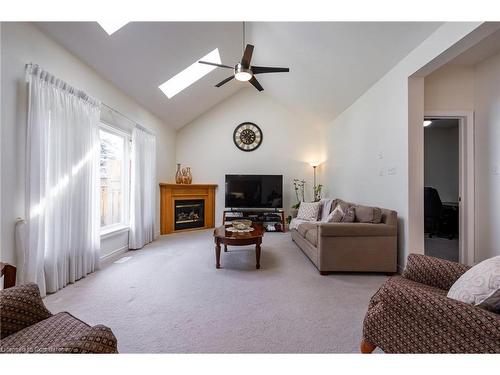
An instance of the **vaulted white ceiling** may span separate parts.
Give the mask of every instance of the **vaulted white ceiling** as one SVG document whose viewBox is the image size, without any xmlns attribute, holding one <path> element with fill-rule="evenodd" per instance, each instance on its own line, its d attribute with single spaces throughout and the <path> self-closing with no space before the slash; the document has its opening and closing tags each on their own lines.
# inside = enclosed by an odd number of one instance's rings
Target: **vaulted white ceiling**
<svg viewBox="0 0 500 375">
<path fill-rule="evenodd" d="M 252 63 L 256 65 L 290 67 L 290 73 L 264 74 L 257 76 L 266 92 L 308 120 L 318 122 L 326 122 L 337 116 L 398 62 L 440 26 L 440 23 L 366 22 L 329 22 L 315 23 L 305 22 L 293 23 L 275 22 L 267 23 L 247 23 L 246 41 L 255 45 Z M 171 126 L 179 128 L 249 84 L 233 80 L 220 88 L 214 88 L 215 84 L 230 75 L 230 70 L 216 69 L 171 99 L 167 99 L 158 86 L 215 48 L 219 48 L 223 63 L 232 66 L 242 58 L 242 24 L 235 22 L 133 22 L 109 36 L 94 22 L 37 23 L 39 28 Z M 263 95 L 256 90 L 254 95 Z"/>
</svg>

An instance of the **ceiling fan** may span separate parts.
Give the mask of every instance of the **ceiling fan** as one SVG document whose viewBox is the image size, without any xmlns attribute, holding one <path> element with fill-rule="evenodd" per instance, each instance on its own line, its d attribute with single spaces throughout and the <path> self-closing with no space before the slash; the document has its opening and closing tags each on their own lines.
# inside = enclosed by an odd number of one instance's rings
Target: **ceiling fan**
<svg viewBox="0 0 500 375">
<path fill-rule="evenodd" d="M 216 84 L 215 87 L 220 87 L 235 78 L 239 81 L 248 81 L 259 91 L 263 91 L 263 88 L 255 77 L 256 74 L 285 72 L 289 72 L 289 68 L 274 67 L 254 66 L 251 65 L 251 60 L 254 48 L 254 46 L 250 44 L 246 44 L 241 61 L 233 67 L 227 65 L 214 63 L 206 61 L 198 61 L 199 63 L 224 68 L 233 69 L 233 75 Z M 243 21 L 243 45 L 245 45 L 245 24 Z"/>
</svg>

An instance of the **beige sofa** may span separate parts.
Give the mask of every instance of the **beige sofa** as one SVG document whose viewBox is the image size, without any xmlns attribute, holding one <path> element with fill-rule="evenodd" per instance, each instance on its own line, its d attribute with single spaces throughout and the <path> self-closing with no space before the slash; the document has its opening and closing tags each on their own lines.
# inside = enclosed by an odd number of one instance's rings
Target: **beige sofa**
<svg viewBox="0 0 500 375">
<path fill-rule="evenodd" d="M 356 222 L 348 223 L 334 223 L 318 221 L 314 222 L 305 222 L 295 218 L 291 221 L 290 230 L 292 239 L 314 264 L 322 275 L 336 271 L 363 272 L 376 272 L 393 273 L 397 271 L 397 215 L 396 211 L 385 209 L 380 209 L 382 213 L 381 223 L 377 224 Z M 330 211 L 334 209 L 337 200 L 334 200 Z"/>
</svg>

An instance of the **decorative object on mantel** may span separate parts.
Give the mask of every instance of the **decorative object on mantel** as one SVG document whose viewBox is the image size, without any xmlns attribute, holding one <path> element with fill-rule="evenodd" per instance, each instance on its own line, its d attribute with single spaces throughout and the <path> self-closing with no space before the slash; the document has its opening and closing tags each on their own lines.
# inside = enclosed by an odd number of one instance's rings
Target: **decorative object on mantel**
<svg viewBox="0 0 500 375">
<path fill-rule="evenodd" d="M 244 122 L 236 127 L 233 133 L 233 140 L 235 144 L 240 150 L 248 152 L 256 150 L 261 144 L 263 139 L 263 134 L 260 128 L 256 124 L 249 122 Z"/>
<path fill-rule="evenodd" d="M 191 184 L 192 182 L 192 177 L 191 168 L 189 167 L 181 168 L 181 164 L 177 163 L 177 168 L 175 180 L 176 184 Z"/>
<path fill-rule="evenodd" d="M 175 180 L 176 184 L 182 184 L 182 178 L 181 165 L 179 162 L 177 165 L 177 168 Z"/>
<path fill-rule="evenodd" d="M 185 167 L 187 168 L 183 168 L 182 172 L 183 178 L 183 183 L 186 184 L 191 184 L 192 182 L 192 176 L 191 172 L 190 167 Z"/>
</svg>

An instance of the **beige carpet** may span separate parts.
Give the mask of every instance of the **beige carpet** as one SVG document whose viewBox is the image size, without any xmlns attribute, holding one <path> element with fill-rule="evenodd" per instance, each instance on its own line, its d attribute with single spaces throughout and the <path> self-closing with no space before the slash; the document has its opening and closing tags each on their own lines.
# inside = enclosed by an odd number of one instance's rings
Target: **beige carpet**
<svg viewBox="0 0 500 375">
<path fill-rule="evenodd" d="M 370 297 L 387 278 L 382 274 L 338 274 L 322 276 L 291 240 L 289 234 L 265 233 L 260 270 L 255 269 L 255 253 L 251 247 L 229 248 L 230 252 L 221 254 L 221 269 L 216 271 L 212 231 L 200 231 L 163 237 L 141 250 L 129 252 L 122 256 L 132 258 L 122 263 L 113 263 L 56 293 L 45 298 L 46 305 L 53 312 L 66 311 L 91 324 L 101 323 L 111 327 L 117 337 L 119 352 L 164 353 L 227 353 L 242 352 L 265 353 L 287 353 L 358 352 L 363 319 Z"/>
</svg>

